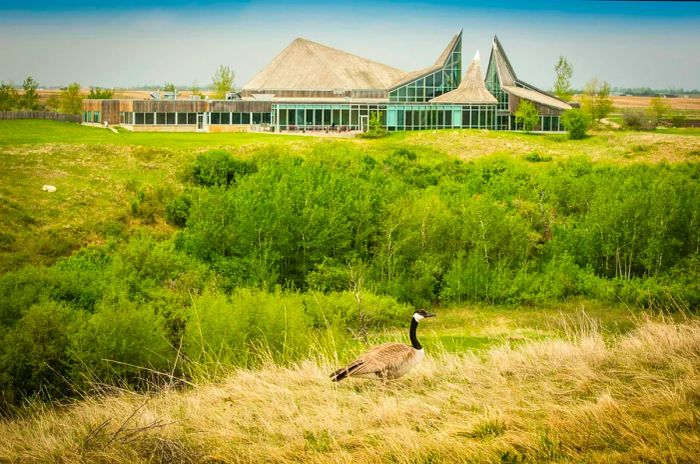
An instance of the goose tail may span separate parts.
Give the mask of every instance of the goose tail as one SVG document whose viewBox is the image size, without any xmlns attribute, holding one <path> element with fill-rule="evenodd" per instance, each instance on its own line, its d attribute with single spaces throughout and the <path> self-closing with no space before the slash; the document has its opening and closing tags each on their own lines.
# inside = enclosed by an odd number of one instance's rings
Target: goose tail
<svg viewBox="0 0 700 464">
<path fill-rule="evenodd" d="M 338 382 L 350 376 L 360 368 L 365 363 L 361 362 L 354 362 L 347 366 L 342 368 L 335 371 L 329 376 L 333 382 Z"/>
</svg>

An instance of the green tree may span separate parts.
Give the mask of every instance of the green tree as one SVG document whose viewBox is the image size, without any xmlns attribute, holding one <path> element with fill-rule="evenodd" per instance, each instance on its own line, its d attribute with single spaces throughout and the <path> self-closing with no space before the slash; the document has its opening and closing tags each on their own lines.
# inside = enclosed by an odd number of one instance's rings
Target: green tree
<svg viewBox="0 0 700 464">
<path fill-rule="evenodd" d="M 71 114 L 80 114 L 81 110 L 81 102 L 83 97 L 80 91 L 80 84 L 76 83 L 71 83 L 66 89 L 61 91 L 61 103 L 60 108 L 62 113 Z"/>
<path fill-rule="evenodd" d="M 573 94 L 571 87 L 571 78 L 573 74 L 573 68 L 566 58 L 561 54 L 555 68 L 555 72 L 556 74 L 554 86 L 554 93 L 561 99 L 566 101 L 570 100 Z"/>
<path fill-rule="evenodd" d="M 163 87 L 163 91 L 168 92 L 175 92 L 176 90 L 176 86 L 172 83 L 165 83 Z"/>
<path fill-rule="evenodd" d="M 113 90 L 100 88 L 101 87 L 91 87 L 89 93 L 87 97 L 89 99 L 111 99 L 113 96 Z"/>
<path fill-rule="evenodd" d="M 562 124 L 569 134 L 569 139 L 582 139 L 585 135 L 591 124 L 591 118 L 587 113 L 579 109 L 571 109 L 564 112 L 561 117 Z"/>
<path fill-rule="evenodd" d="M 38 91 L 37 93 L 38 83 L 30 76 L 25 79 L 23 83 L 23 93 L 20 100 L 20 108 L 25 109 L 32 111 L 40 109 L 39 98 Z"/>
<path fill-rule="evenodd" d="M 227 93 L 233 89 L 235 73 L 227 66 L 220 65 L 217 69 L 212 77 L 212 88 L 214 92 L 213 97 L 215 99 L 224 99 Z"/>
<path fill-rule="evenodd" d="M 585 84 L 583 95 L 581 99 L 581 108 L 585 111 L 597 122 L 606 117 L 613 110 L 613 102 L 610 93 L 610 84 L 606 81 L 600 82 L 596 77 Z"/>
<path fill-rule="evenodd" d="M 55 94 L 51 94 L 48 98 L 45 104 L 46 109 L 52 111 L 57 112 L 60 108 L 61 102 L 59 96 Z"/>
<path fill-rule="evenodd" d="M 526 132 L 532 131 L 538 123 L 540 119 L 538 111 L 535 105 L 531 102 L 527 100 L 521 100 L 515 113 L 516 123 L 518 125 Z"/>
<path fill-rule="evenodd" d="M 18 103 L 19 97 L 17 92 L 13 85 L 9 84 L 5 84 L 4 81 L 0 86 L 0 111 L 10 111 L 18 107 Z"/>
<path fill-rule="evenodd" d="M 654 116 L 657 122 L 661 121 L 666 114 L 670 111 L 670 105 L 661 97 L 658 96 L 651 99 L 650 103 L 649 108 L 650 113 Z"/>
</svg>

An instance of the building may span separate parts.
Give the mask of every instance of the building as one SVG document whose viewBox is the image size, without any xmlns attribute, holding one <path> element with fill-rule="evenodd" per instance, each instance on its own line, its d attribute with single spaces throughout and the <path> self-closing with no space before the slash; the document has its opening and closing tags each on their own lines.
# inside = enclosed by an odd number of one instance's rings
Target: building
<svg viewBox="0 0 700 464">
<path fill-rule="evenodd" d="M 475 128 L 497 130 L 517 130 L 514 113 L 521 100 L 529 100 L 535 104 L 540 114 L 540 123 L 535 130 L 560 131 L 560 114 L 570 107 L 567 103 L 518 79 L 497 37 L 494 38 L 485 80 L 482 74 L 478 51 L 462 76 L 462 31 L 451 40 L 432 66 L 412 72 L 407 72 L 302 38 L 296 39 L 249 81 L 231 100 L 83 100 L 83 122 L 118 124 L 133 131 L 202 131 L 213 132 L 263 130 L 278 132 L 356 132 L 368 129 L 370 115 L 376 113 L 389 131 L 452 128 Z"/>
</svg>

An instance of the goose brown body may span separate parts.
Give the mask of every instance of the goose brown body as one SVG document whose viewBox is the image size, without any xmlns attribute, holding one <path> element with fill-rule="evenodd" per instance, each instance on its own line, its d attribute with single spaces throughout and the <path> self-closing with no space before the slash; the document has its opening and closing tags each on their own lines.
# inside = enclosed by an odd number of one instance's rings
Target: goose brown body
<svg viewBox="0 0 700 464">
<path fill-rule="evenodd" d="M 410 334 L 412 345 L 408 345 L 400 343 L 386 343 L 373 348 L 356 359 L 346 366 L 334 372 L 330 375 L 333 381 L 340 381 L 347 377 L 367 378 L 372 379 L 392 380 L 401 377 L 421 362 L 424 357 L 424 352 L 416 336 L 416 330 L 419 320 L 433 316 L 421 310 L 415 313 L 411 323 Z"/>
</svg>

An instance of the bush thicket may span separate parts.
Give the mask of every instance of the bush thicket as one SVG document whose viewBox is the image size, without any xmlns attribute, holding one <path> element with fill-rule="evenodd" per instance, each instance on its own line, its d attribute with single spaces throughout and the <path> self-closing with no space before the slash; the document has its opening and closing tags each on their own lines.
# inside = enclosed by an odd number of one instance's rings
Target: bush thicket
<svg viewBox="0 0 700 464">
<path fill-rule="evenodd" d="M 564 112 L 561 117 L 561 121 L 562 125 L 569 135 L 569 139 L 581 139 L 585 137 L 586 133 L 590 127 L 592 122 L 591 118 L 589 114 L 580 109 L 571 109 Z"/>
<path fill-rule="evenodd" d="M 416 149 L 399 148 L 380 156 L 353 149 L 336 151 L 333 144 L 321 144 L 304 158 L 264 152 L 243 160 L 224 152 L 209 152 L 193 160 L 181 195 L 129 185 L 131 214 L 142 220 L 166 219 L 181 228 L 166 240 L 141 233 L 82 249 L 48 267 L 32 265 L 0 275 L 0 401 L 7 405 L 31 394 L 62 395 L 85 387 L 93 380 L 148 386 L 171 374 L 190 375 L 195 366 L 250 365 L 271 358 L 284 363 L 317 352 L 330 353 L 367 329 L 405 323 L 413 305 L 477 303 L 536 303 L 578 296 L 669 309 L 679 304 L 700 305 L 700 188 L 698 163 L 618 166 L 593 164 L 586 156 L 538 163 L 496 156 L 467 163 L 424 156 Z"/>
</svg>

